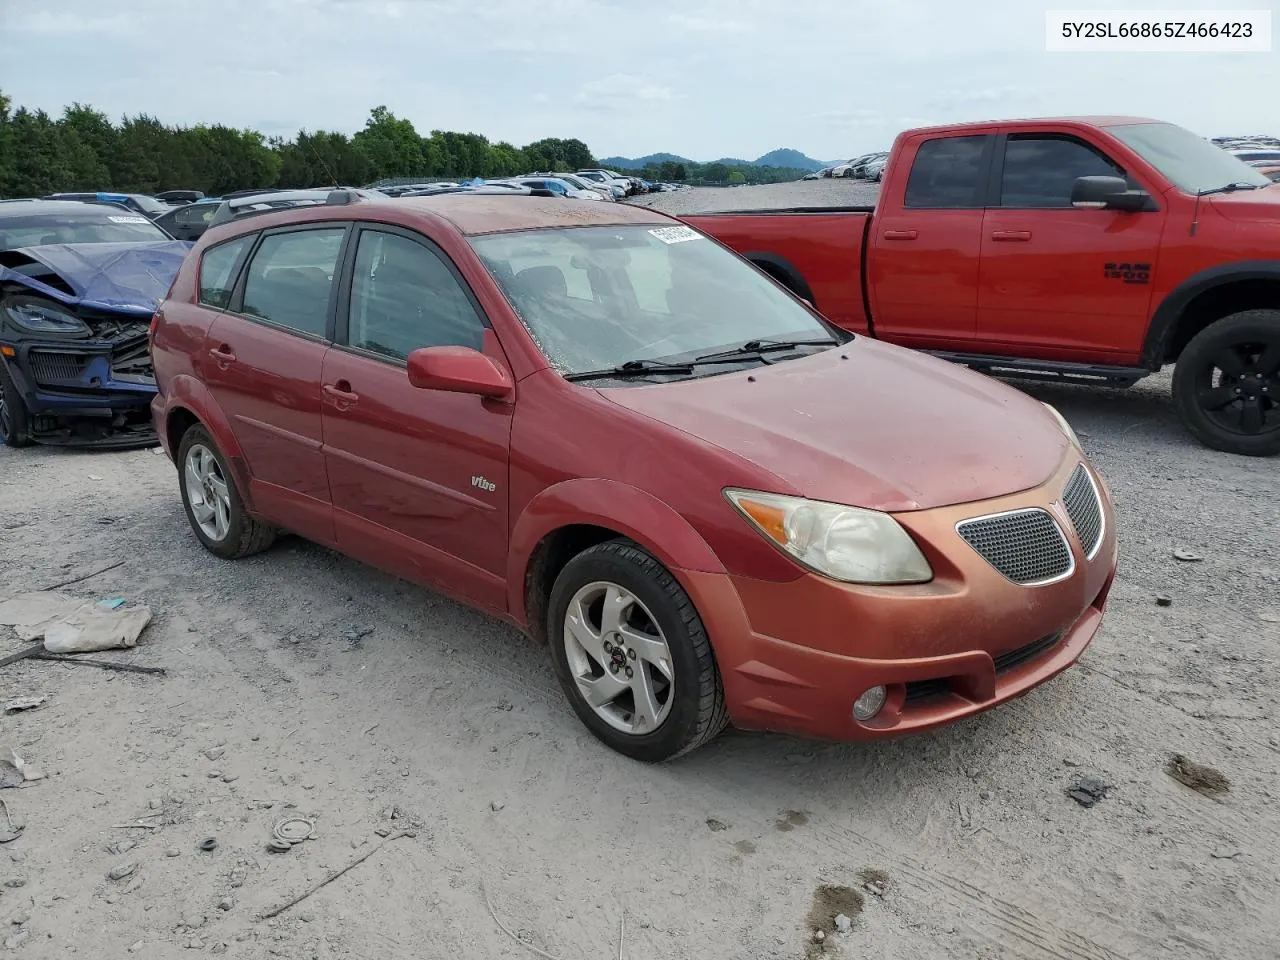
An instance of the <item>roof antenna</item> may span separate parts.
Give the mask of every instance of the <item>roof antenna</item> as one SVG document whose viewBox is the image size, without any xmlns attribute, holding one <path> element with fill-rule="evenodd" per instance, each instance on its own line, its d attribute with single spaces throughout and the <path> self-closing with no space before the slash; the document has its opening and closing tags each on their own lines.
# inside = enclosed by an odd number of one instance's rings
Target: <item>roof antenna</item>
<svg viewBox="0 0 1280 960">
<path fill-rule="evenodd" d="M 337 179 L 323 158 L 316 149 L 310 138 L 308 140 L 308 146 L 330 179 L 335 189 L 339 186 Z M 300 132 L 300 137 L 302 136 L 304 132 Z"/>
</svg>

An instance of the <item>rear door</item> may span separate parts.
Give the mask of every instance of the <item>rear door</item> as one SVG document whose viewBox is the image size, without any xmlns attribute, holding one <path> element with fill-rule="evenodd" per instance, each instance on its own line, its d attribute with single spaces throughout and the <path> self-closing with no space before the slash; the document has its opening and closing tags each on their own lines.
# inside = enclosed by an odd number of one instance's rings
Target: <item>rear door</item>
<svg viewBox="0 0 1280 960">
<path fill-rule="evenodd" d="M 1138 212 L 1074 208 L 1069 200 L 1075 179 L 1082 176 L 1116 176 L 1128 179 L 1131 187 L 1145 187 L 1099 147 L 1078 136 L 1050 131 L 1011 133 L 999 141 L 992 175 L 993 191 L 983 222 L 977 332 L 985 353 L 1103 363 L 1136 362 L 1148 324 L 1151 285 L 1155 277 L 1165 216 L 1154 199 L 1149 210 Z"/>
<path fill-rule="evenodd" d="M 323 455 L 320 383 L 324 357 L 332 339 L 336 273 L 348 228 L 345 224 L 324 223 L 265 231 L 260 237 L 237 284 L 227 311 L 216 318 L 207 333 L 202 376 L 215 401 L 224 413 L 244 455 L 251 478 L 251 491 L 256 508 L 276 523 L 306 537 L 330 544 L 334 541 L 331 499 Z"/>
<path fill-rule="evenodd" d="M 406 360 L 414 349 L 429 346 L 462 346 L 480 350 L 505 367 L 507 359 L 467 283 L 445 253 L 419 233 L 394 227 L 365 225 L 354 240 L 344 278 L 337 341 L 323 361 L 324 456 L 333 498 L 337 540 L 342 551 L 495 612 L 506 609 L 508 463 L 513 404 L 463 394 L 416 388 L 409 383 Z"/>
<path fill-rule="evenodd" d="M 910 164 L 908 176 L 891 176 L 872 223 L 867 277 L 877 338 L 913 347 L 971 350 L 977 323 L 977 297 L 984 199 L 995 134 L 956 135 L 921 140 L 912 155 L 909 144 L 901 153 L 901 163 Z"/>
</svg>

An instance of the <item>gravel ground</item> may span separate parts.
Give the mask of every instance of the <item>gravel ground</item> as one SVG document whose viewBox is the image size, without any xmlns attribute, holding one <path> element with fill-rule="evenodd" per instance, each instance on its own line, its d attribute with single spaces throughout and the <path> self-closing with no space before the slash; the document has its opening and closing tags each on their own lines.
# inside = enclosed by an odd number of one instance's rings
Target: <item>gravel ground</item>
<svg viewBox="0 0 1280 960">
<path fill-rule="evenodd" d="M 611 753 L 589 737 L 562 699 L 543 651 L 486 617 L 296 538 L 248 561 L 220 562 L 198 547 L 181 510 L 173 465 L 151 452 L 103 453 L 0 449 L 0 596 L 47 586 L 121 560 L 122 566 L 64 589 L 71 596 L 147 602 L 156 615 L 137 649 L 99 656 L 167 668 L 153 677 L 29 660 L 0 668 L 0 700 L 44 695 L 42 707 L 2 718 L 1 740 L 48 775 L 0 795 L 25 832 L 0 848 L 0 939 L 15 957 L 177 957 L 203 952 L 250 958 L 513 958 L 533 955 L 496 923 L 562 960 L 615 957 L 625 914 L 624 957 L 1083 960 L 1273 960 L 1280 951 L 1280 769 L 1276 653 L 1280 632 L 1280 471 L 1273 462 L 1208 453 L 1176 424 L 1163 375 L 1128 391 L 1033 386 L 1074 423 L 1117 499 L 1122 563 L 1105 626 L 1078 666 L 1013 704 L 936 733 L 878 745 L 824 744 L 733 732 L 672 765 L 643 767 Z M 1222 771 L 1230 789 L 1213 797 L 1188 789 L 1164 772 L 1173 753 Z M 316 819 L 316 837 L 280 854 L 265 851 L 274 821 L 289 814 Z M 370 858 L 273 920 L 258 919 L 366 853 Z M 1086 809 L 1065 793 L 1082 776 L 1110 785 L 1099 803 Z M 813 944 L 813 919 L 841 910 L 852 928 Z M 24 645 L 0 626 L 0 657 Z M 1201 562 L 1176 561 L 1176 548 L 1195 551 Z"/>
</svg>

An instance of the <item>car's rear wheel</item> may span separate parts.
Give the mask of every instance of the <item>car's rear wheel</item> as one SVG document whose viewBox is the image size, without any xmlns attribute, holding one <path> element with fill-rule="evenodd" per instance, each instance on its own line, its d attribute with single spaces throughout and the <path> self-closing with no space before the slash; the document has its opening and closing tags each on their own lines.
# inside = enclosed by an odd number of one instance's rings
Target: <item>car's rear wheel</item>
<svg viewBox="0 0 1280 960">
<path fill-rule="evenodd" d="M 549 603 L 548 635 L 557 676 L 577 715 L 596 737 L 616 751 L 645 762 L 661 762 L 688 752 L 713 739 L 728 723 L 723 687 L 706 630 L 691 600 L 676 579 L 657 559 L 629 540 L 618 539 L 589 548 L 570 561 L 556 579 Z"/>
<path fill-rule="evenodd" d="M 1248 456 L 1268 456 L 1280 454 L 1280 310 L 1249 310 L 1223 318 L 1204 329 L 1191 340 L 1177 360 L 1173 378 L 1174 404 L 1184 425 L 1199 440 L 1212 449 Z"/>
<path fill-rule="evenodd" d="M 30 433 L 29 415 L 25 404 L 2 361 L 0 359 L 0 443 L 16 448 L 30 446 L 33 442 Z"/>
<path fill-rule="evenodd" d="M 255 519 L 247 513 L 224 457 L 206 428 L 199 423 L 188 428 L 180 444 L 177 458 L 183 506 L 193 531 L 207 550 L 225 559 L 236 559 L 260 552 L 270 546 L 277 536 L 274 528 Z"/>
</svg>

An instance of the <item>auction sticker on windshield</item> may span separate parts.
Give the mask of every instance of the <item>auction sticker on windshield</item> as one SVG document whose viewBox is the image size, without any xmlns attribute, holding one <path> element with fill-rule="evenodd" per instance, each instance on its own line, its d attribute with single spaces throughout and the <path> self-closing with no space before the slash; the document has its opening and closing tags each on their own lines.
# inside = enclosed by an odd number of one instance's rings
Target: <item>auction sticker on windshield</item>
<svg viewBox="0 0 1280 960">
<path fill-rule="evenodd" d="M 108 221 L 115 223 L 124 223 L 145 224 L 149 222 L 146 218 L 139 216 L 108 216 Z"/>
<path fill-rule="evenodd" d="M 686 226 L 675 226 L 652 229 L 647 232 L 667 244 L 671 244 L 699 239 L 703 237 L 691 228 Z"/>
</svg>

